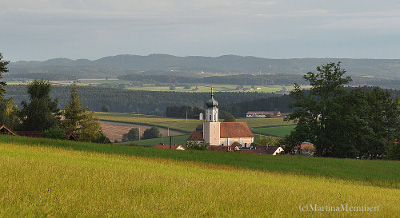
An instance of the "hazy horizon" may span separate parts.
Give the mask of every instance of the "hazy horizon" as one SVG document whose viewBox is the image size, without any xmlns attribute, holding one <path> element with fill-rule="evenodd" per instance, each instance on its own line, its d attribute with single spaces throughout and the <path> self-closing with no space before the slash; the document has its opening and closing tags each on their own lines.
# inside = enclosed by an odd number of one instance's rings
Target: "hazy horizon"
<svg viewBox="0 0 400 218">
<path fill-rule="evenodd" d="M 228 0 L 224 1 L 197 0 L 185 1 L 168 0 L 130 1 L 81 0 L 33 1 L 25 0 L 0 2 L 2 6 L 0 10 L 0 50 L 5 60 L 16 61 L 42 61 L 54 58 L 83 59 L 95 60 L 104 57 L 125 54 L 146 55 L 153 54 L 168 54 L 181 57 L 192 56 L 216 57 L 229 54 L 277 59 L 302 58 L 339 58 L 400 59 L 400 42 L 400 2 L 393 0 L 374 1 L 346 0 L 262 1 Z"/>
</svg>

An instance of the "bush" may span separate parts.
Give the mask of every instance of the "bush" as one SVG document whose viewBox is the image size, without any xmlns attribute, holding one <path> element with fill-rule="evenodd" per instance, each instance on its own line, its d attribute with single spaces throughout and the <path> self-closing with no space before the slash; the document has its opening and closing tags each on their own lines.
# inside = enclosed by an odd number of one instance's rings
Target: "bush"
<svg viewBox="0 0 400 218">
<path fill-rule="evenodd" d="M 188 141 L 186 144 L 187 149 L 192 150 L 207 150 L 209 146 L 209 143 L 205 142 L 204 140 L 202 141 L 195 141 L 191 140 L 193 141 Z"/>
<path fill-rule="evenodd" d="M 157 138 L 161 137 L 161 135 L 158 127 L 151 127 L 151 128 L 144 131 L 143 138 L 146 139 Z"/>
<path fill-rule="evenodd" d="M 54 129 L 49 129 L 44 131 L 43 136 L 44 138 L 57 139 L 64 140 L 68 140 L 69 138 L 63 130 L 58 128 L 52 128 Z"/>
<path fill-rule="evenodd" d="M 133 128 L 128 132 L 129 133 L 123 134 L 122 140 L 123 142 L 130 141 L 134 141 L 139 139 L 139 129 L 137 128 Z"/>
</svg>

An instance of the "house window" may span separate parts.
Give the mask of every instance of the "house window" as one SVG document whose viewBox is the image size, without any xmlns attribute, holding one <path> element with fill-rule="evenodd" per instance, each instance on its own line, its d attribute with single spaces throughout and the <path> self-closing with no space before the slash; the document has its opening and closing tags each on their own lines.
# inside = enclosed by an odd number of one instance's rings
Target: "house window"
<svg viewBox="0 0 400 218">
<path fill-rule="evenodd" d="M 212 119 L 212 115 L 210 115 L 210 121 Z"/>
</svg>

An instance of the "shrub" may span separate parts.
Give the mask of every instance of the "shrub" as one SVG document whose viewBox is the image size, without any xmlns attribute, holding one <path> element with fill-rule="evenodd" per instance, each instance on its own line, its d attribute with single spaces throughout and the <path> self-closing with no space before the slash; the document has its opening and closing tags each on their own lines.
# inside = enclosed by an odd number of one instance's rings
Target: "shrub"
<svg viewBox="0 0 400 218">
<path fill-rule="evenodd" d="M 207 150 L 209 146 L 209 143 L 205 142 L 204 140 L 200 141 L 195 141 L 191 140 L 193 141 L 188 141 L 186 144 L 187 149 L 192 150 Z"/>
<path fill-rule="evenodd" d="M 69 137 L 66 134 L 62 129 L 56 128 L 52 128 L 54 129 L 49 129 L 44 131 L 43 136 L 44 138 L 57 139 L 64 140 L 68 140 Z"/>
</svg>

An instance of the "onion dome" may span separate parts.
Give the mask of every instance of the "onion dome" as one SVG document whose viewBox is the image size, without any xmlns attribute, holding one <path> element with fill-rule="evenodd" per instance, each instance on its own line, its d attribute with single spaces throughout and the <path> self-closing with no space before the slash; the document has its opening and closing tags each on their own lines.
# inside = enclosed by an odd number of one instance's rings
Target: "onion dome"
<svg viewBox="0 0 400 218">
<path fill-rule="evenodd" d="M 206 103 L 207 107 L 214 107 L 218 106 L 218 101 L 215 100 L 213 96 L 213 89 L 211 86 L 211 99 L 209 99 Z"/>
</svg>

